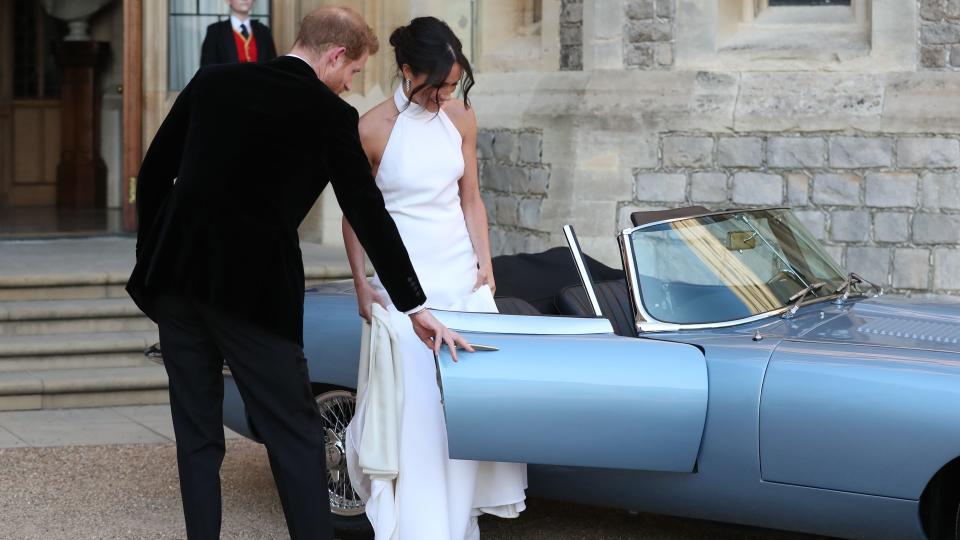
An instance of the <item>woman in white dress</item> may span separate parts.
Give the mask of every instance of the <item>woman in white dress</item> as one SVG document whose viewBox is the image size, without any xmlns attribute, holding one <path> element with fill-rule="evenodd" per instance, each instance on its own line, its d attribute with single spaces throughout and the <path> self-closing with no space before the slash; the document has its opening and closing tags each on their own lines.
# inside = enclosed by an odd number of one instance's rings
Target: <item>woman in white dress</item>
<svg viewBox="0 0 960 540">
<path fill-rule="evenodd" d="M 486 213 L 479 191 L 476 151 L 477 122 L 467 96 L 473 83 L 472 71 L 457 37 L 445 23 L 433 17 L 421 17 L 394 31 L 390 39 L 403 80 L 395 94 L 366 113 L 360 120 L 359 133 L 387 208 L 396 223 L 427 297 L 427 308 L 495 312 L 493 276 Z M 445 425 L 432 352 L 414 333 L 408 318 L 395 309 L 376 275 L 369 283 L 365 277 L 364 252 L 348 222 L 343 222 L 344 238 L 356 286 L 360 315 L 369 321 L 372 302 L 386 306 L 400 344 L 403 379 L 403 409 L 400 430 L 399 474 L 396 481 L 375 480 L 366 510 L 378 540 L 460 540 L 480 538 L 476 517 L 482 513 L 515 518 L 525 507 L 526 465 L 449 459 Z M 350 477 L 355 486 L 371 480 L 358 477 L 355 467 Z M 452 98 L 458 84 L 462 87 L 463 100 Z"/>
</svg>

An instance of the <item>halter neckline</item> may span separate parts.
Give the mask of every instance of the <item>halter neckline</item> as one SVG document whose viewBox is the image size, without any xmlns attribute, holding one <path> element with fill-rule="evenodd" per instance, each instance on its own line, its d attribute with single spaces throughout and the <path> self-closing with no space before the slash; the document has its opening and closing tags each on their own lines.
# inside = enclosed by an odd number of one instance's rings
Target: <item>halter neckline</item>
<svg viewBox="0 0 960 540">
<path fill-rule="evenodd" d="M 394 93 L 394 102 L 400 114 L 408 116 L 412 118 L 428 118 L 436 116 L 438 114 L 428 110 L 420 104 L 408 99 L 403 90 L 403 85 L 401 84 Z"/>
</svg>

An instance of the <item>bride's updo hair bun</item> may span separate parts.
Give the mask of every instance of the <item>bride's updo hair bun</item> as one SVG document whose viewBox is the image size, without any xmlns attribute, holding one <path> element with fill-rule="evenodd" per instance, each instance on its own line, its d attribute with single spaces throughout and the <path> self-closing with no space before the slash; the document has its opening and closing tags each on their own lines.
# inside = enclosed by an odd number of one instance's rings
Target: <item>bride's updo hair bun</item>
<svg viewBox="0 0 960 540">
<path fill-rule="evenodd" d="M 462 97 L 466 107 L 470 106 L 468 95 L 470 88 L 475 84 L 471 66 L 462 50 L 462 43 L 446 23 L 434 17 L 416 17 L 406 26 L 398 27 L 390 36 L 389 43 L 393 46 L 398 70 L 402 70 L 403 65 L 408 65 L 414 74 L 428 76 L 425 82 L 411 90 L 411 96 L 428 87 L 440 88 L 444 83 L 455 63 L 462 69 L 461 84 Z"/>
</svg>

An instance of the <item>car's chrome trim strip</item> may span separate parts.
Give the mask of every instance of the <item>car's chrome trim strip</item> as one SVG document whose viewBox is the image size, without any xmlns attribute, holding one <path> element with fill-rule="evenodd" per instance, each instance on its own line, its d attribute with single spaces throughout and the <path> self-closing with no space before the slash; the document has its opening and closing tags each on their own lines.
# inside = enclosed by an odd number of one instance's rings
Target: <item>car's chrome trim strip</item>
<svg viewBox="0 0 960 540">
<path fill-rule="evenodd" d="M 787 207 L 763 207 L 765 208 L 747 209 L 742 209 L 726 210 L 706 213 L 690 216 L 684 216 L 666 219 L 654 222 L 647 223 L 625 229 L 620 233 L 628 235 L 636 230 L 640 230 L 655 226 L 679 221 L 730 214 L 778 210 L 791 210 Z"/>
<path fill-rule="evenodd" d="M 498 334 L 563 335 L 613 334 L 612 324 L 605 318 L 590 318 L 559 316 L 536 316 L 490 313 L 447 311 L 430 309 L 437 319 L 451 329 L 462 332 L 478 332 Z"/>
<path fill-rule="evenodd" d="M 583 259 L 582 250 L 573 227 L 573 225 L 564 225 L 562 229 L 580 278 L 583 287 L 593 310 L 595 316 L 603 316 L 595 291 L 591 274 Z"/>
</svg>

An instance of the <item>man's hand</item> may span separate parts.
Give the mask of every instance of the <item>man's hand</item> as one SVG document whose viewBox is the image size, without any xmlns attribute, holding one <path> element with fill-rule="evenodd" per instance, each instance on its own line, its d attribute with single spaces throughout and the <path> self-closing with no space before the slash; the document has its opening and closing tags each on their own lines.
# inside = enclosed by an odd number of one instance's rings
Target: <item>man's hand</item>
<svg viewBox="0 0 960 540">
<path fill-rule="evenodd" d="M 450 330 L 434 317 L 430 310 L 424 309 L 410 316 L 414 331 L 427 347 L 433 350 L 435 355 L 439 354 L 441 346 L 445 343 L 449 348 L 453 361 L 458 362 L 456 350 L 457 344 L 470 353 L 475 350 L 458 334 Z"/>
</svg>

